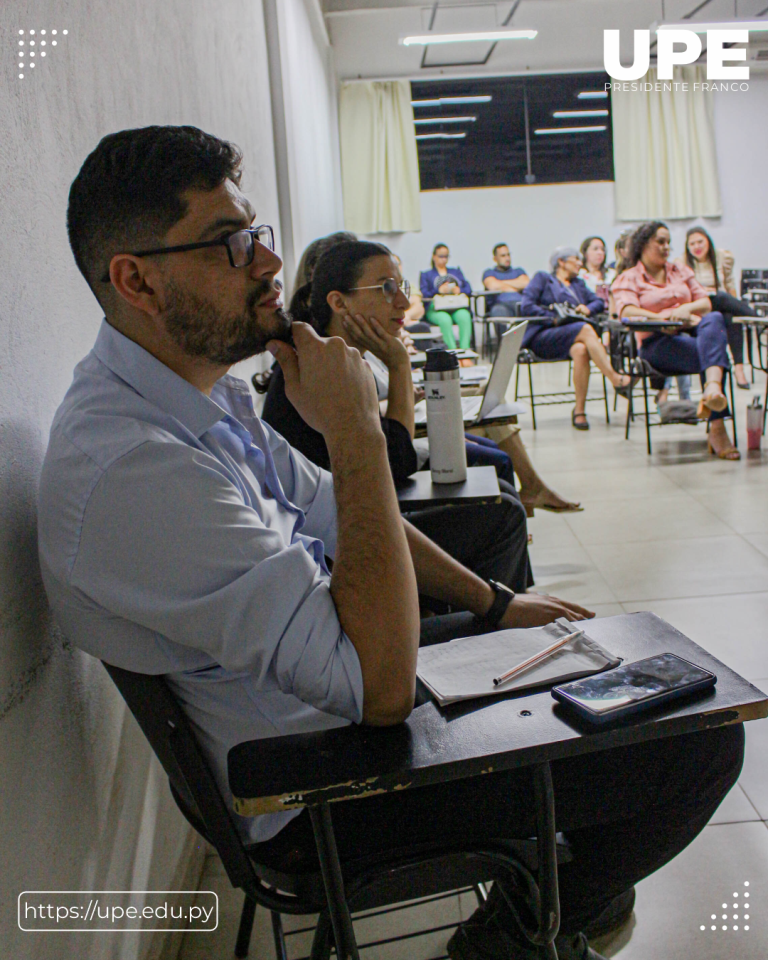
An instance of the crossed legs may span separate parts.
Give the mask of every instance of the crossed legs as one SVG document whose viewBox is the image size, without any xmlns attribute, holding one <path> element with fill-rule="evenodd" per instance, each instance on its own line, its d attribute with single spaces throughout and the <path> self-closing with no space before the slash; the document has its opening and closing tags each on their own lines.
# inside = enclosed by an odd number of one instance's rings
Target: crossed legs
<svg viewBox="0 0 768 960">
<path fill-rule="evenodd" d="M 574 418 L 584 417 L 586 420 L 585 406 L 589 383 L 590 369 L 590 362 L 594 362 L 598 369 L 612 384 L 615 388 L 629 386 L 630 378 L 613 370 L 610 360 L 604 346 L 591 325 L 585 322 L 569 351 L 573 362 L 573 381 L 575 397 Z"/>
</svg>

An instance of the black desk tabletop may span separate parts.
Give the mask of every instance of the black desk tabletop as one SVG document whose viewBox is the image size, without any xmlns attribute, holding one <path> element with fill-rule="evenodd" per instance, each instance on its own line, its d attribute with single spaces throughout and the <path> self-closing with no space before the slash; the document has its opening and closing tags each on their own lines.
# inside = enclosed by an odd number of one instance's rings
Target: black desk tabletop
<svg viewBox="0 0 768 960">
<path fill-rule="evenodd" d="M 402 510 L 420 509 L 426 507 L 443 504 L 490 503 L 495 502 L 501 497 L 497 474 L 493 466 L 467 467 L 467 480 L 459 483 L 434 484 L 429 470 L 418 471 L 405 480 L 397 483 L 397 496 Z"/>
<path fill-rule="evenodd" d="M 768 697 L 662 619 L 651 613 L 636 613 L 588 621 L 588 634 L 627 663 L 663 652 L 673 652 L 712 671 L 719 677 L 715 689 L 704 697 L 663 706 L 646 715 L 607 729 L 592 729 L 570 715 L 552 699 L 549 689 L 464 702 L 440 710 L 432 700 L 416 708 L 405 723 L 391 728 L 356 726 L 242 743 L 229 751 L 228 759 L 229 781 L 238 814 L 253 815 L 289 809 L 328 800 L 340 800 L 415 787 L 607 749 L 624 745 L 768 716 Z"/>
<path fill-rule="evenodd" d="M 639 318 L 622 318 L 620 321 L 621 325 L 628 329 L 639 331 L 645 329 L 656 329 L 676 327 L 681 328 L 685 326 L 684 322 L 680 320 L 647 318 Z"/>
</svg>

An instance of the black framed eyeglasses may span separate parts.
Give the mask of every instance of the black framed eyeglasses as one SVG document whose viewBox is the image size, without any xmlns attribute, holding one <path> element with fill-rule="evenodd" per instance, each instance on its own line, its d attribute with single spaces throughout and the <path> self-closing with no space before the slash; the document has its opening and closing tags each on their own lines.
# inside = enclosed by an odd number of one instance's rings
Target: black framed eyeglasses
<svg viewBox="0 0 768 960">
<path fill-rule="evenodd" d="M 138 257 L 183 252 L 217 246 L 226 246 L 230 264 L 234 269 L 250 265 L 253 261 L 255 253 L 255 242 L 259 243 L 271 251 L 275 249 L 273 230 L 271 226 L 264 224 L 254 227 L 240 230 L 215 240 L 133 252 L 129 255 Z M 111 282 L 108 270 L 101 278 L 101 282 Z"/>
<path fill-rule="evenodd" d="M 381 289 L 388 303 L 393 303 L 398 291 L 402 292 L 406 298 L 410 298 L 410 284 L 408 280 L 403 280 L 399 283 L 392 278 L 388 278 L 380 284 L 368 286 L 362 286 L 351 288 L 350 292 L 354 290 L 377 289 Z"/>
</svg>

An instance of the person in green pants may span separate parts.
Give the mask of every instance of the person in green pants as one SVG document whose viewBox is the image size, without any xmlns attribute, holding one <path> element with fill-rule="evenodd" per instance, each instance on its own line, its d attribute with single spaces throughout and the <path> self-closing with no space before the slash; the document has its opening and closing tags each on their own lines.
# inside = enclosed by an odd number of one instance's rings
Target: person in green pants
<svg viewBox="0 0 768 960">
<path fill-rule="evenodd" d="M 459 267 L 448 267 L 449 250 L 446 244 L 439 243 L 434 246 L 432 257 L 432 268 L 427 271 L 422 271 L 420 277 L 420 287 L 423 298 L 427 302 L 426 319 L 429 323 L 440 327 L 444 341 L 450 349 L 457 347 L 452 325 L 457 324 L 459 328 L 459 345 L 463 350 L 470 346 L 472 331 L 472 314 L 467 307 L 448 309 L 442 309 L 438 298 L 437 306 L 432 298 L 448 295 L 471 294 L 471 287 Z"/>
</svg>

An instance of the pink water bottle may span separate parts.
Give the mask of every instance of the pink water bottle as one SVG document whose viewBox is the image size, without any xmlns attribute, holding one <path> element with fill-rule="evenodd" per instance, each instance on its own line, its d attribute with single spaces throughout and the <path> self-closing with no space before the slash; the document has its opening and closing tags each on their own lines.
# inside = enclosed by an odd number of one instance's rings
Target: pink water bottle
<svg viewBox="0 0 768 960">
<path fill-rule="evenodd" d="M 760 400 L 759 396 L 755 396 L 751 404 L 747 408 L 747 450 L 760 450 L 763 426 L 764 410 Z"/>
</svg>

